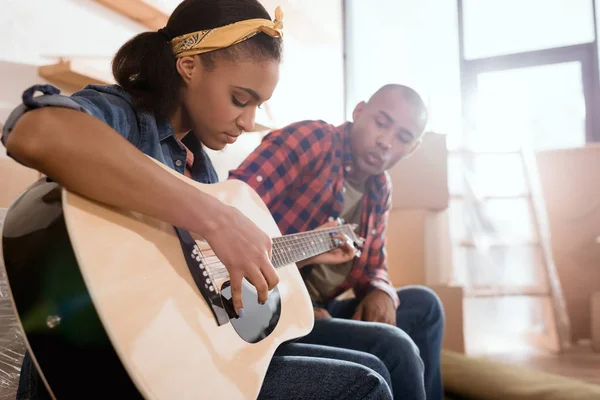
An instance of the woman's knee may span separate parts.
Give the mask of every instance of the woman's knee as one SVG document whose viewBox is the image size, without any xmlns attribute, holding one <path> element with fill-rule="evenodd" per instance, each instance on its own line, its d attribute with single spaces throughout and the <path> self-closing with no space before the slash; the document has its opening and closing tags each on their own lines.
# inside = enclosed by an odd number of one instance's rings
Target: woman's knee
<svg viewBox="0 0 600 400">
<path fill-rule="evenodd" d="M 391 384 L 391 378 L 388 370 L 383 361 L 376 356 L 367 352 L 358 350 L 344 348 L 311 344 L 295 343 L 287 343 L 279 347 L 275 355 L 280 356 L 299 356 L 330 359 L 330 360 L 345 361 L 365 366 L 381 375 L 388 384 Z"/>
<path fill-rule="evenodd" d="M 350 360 L 366 367 L 371 370 L 375 371 L 379 376 L 381 376 L 388 385 L 391 385 L 391 377 L 388 369 L 381 359 L 372 354 L 364 352 L 356 352 L 361 354 L 358 354 L 355 360 Z"/>
<path fill-rule="evenodd" d="M 369 400 L 392 399 L 390 386 L 378 372 L 366 366 L 353 362 L 325 358 L 298 356 L 274 356 L 267 372 L 259 397 L 261 399 L 290 398 L 288 399 L 319 398 L 331 400 L 360 398 Z"/>
<path fill-rule="evenodd" d="M 356 385 L 354 389 L 349 390 L 349 393 L 352 393 L 351 398 L 357 398 L 369 400 L 392 400 L 393 398 L 391 386 L 390 382 L 385 380 L 376 370 L 366 367 L 362 365 L 360 366 L 357 365 L 354 370 L 355 374 L 357 374 Z"/>
</svg>

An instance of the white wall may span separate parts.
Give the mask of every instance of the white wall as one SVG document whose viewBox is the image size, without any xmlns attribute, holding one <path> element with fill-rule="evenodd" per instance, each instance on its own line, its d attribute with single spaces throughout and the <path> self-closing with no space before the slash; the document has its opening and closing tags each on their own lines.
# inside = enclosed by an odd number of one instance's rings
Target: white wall
<svg viewBox="0 0 600 400">
<path fill-rule="evenodd" d="M 0 58 L 0 75 L 0 118 L 3 122 L 7 111 L 19 103 L 22 90 L 35 83 L 44 81 L 36 75 L 34 66 L 51 63 L 59 56 L 87 57 L 105 59 L 105 68 L 110 68 L 109 60 L 122 44 L 136 34 L 149 29 L 91 0 L 2 0 L 0 16 Z M 341 0 L 261 0 L 272 17 L 276 6 L 280 5 L 284 13 L 284 58 L 280 73 L 280 82 L 269 104 L 277 127 L 302 119 L 323 119 L 335 124 L 343 123 L 343 41 Z M 179 4 L 180 0 L 156 0 L 172 10 Z"/>
<path fill-rule="evenodd" d="M 110 10 L 92 0 L 2 0 L 2 11 L 0 15 L 0 59 L 15 62 L 38 64 L 53 62 L 50 57 L 63 56 L 99 56 L 110 57 L 125 41 L 138 32 L 145 30 L 142 26 Z"/>
<path fill-rule="evenodd" d="M 285 124 L 304 118 L 322 118 L 336 123 L 343 122 L 343 58 L 341 1 L 335 0 L 285 0 L 281 1 L 263 0 L 263 4 L 272 16 L 277 5 L 281 5 L 284 15 L 284 60 L 282 65 L 280 82 L 271 102 L 271 108 L 278 124 Z M 2 12 L 0 16 L 0 60 L 38 65 L 53 62 L 53 56 L 103 57 L 109 59 L 123 43 L 137 33 L 148 29 L 91 0 L 2 0 Z M 172 10 L 180 0 L 159 0 Z M 7 76 L 0 76 L 0 82 L 4 83 L 11 78 Z"/>
<path fill-rule="evenodd" d="M 429 107 L 430 115 L 430 123 L 429 130 L 449 135 L 448 140 L 450 147 L 454 146 L 455 139 L 462 133 L 457 16 L 456 1 L 451 0 L 377 0 L 377 7 L 373 7 L 373 2 L 358 0 L 350 0 L 347 8 L 348 16 L 348 107 L 347 114 L 350 118 L 353 107 L 361 100 L 367 100 L 374 91 L 388 83 L 397 83 L 409 85 L 419 92 Z"/>
<path fill-rule="evenodd" d="M 276 5 L 281 5 L 284 15 L 284 55 L 279 84 L 273 97 L 272 106 L 274 111 L 276 124 L 280 126 L 302 119 L 323 119 L 336 125 L 344 121 L 343 25 L 342 0 L 260 0 L 272 16 Z"/>
</svg>

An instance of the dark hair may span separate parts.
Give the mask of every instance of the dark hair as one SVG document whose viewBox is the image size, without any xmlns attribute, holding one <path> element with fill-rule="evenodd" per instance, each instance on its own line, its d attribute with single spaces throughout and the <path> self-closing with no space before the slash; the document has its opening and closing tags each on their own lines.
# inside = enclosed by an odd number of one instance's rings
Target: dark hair
<svg viewBox="0 0 600 400">
<path fill-rule="evenodd" d="M 172 13 L 165 28 L 159 31 L 141 33 L 131 39 L 119 49 L 112 61 L 112 71 L 116 81 L 132 98 L 135 107 L 155 113 L 158 116 L 167 117 L 175 110 L 183 82 L 176 68 L 176 61 L 168 39 L 189 33 L 223 26 L 243 20 L 257 18 L 272 19 L 263 6 L 256 0 L 184 0 Z M 208 68 L 213 68 L 216 59 L 224 57 L 235 59 L 242 57 L 250 57 L 257 60 L 272 59 L 280 63 L 282 45 L 281 41 L 262 32 L 234 46 L 200 55 L 202 63 Z"/>
</svg>

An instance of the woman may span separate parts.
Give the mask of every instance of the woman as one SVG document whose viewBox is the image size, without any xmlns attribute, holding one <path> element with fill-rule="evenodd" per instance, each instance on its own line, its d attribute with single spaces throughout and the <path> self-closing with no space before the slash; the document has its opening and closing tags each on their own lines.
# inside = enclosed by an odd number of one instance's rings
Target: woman
<svg viewBox="0 0 600 400">
<path fill-rule="evenodd" d="M 197 181 L 205 183 L 216 183 L 216 174 L 202 146 L 218 150 L 234 142 L 243 131 L 253 131 L 256 108 L 271 97 L 278 80 L 282 32 L 281 15 L 278 11 L 274 22 L 257 0 L 185 0 L 174 11 L 164 29 L 135 36 L 119 50 L 113 60 L 113 73 L 118 86 L 90 86 L 70 97 L 62 96 L 52 86 L 35 86 L 24 93 L 23 100 L 27 112 L 17 109 L 7 121 L 2 139 L 10 155 L 21 163 L 40 171 L 72 191 L 108 204 L 142 213 L 201 234 L 208 242 L 229 271 L 235 309 L 243 318 L 243 307 L 240 294 L 242 276 L 250 279 L 256 287 L 261 301 L 278 282 L 278 277 L 268 257 L 271 247 L 270 238 L 238 211 L 172 177 L 144 155 L 150 156 Z M 260 394 L 260 398 L 363 398 L 368 399 L 391 398 L 388 372 L 379 360 L 366 354 L 319 346 L 288 344 L 281 347 L 271 363 Z M 36 399 L 49 398 L 28 354 L 22 368 L 18 398 Z M 39 89 L 45 95 L 33 97 Z"/>
</svg>

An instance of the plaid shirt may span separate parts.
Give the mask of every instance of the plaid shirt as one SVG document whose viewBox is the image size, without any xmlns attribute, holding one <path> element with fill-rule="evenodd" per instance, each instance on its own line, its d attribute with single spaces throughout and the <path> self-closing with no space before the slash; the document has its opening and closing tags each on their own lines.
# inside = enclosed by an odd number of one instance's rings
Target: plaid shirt
<svg viewBox="0 0 600 400">
<path fill-rule="evenodd" d="M 350 123 L 336 127 L 321 121 L 302 121 L 268 134 L 257 148 L 237 169 L 230 172 L 229 178 L 245 181 L 260 195 L 269 209 L 283 234 L 290 234 L 314 229 L 328 221 L 329 217 L 338 218 L 343 208 L 343 181 L 353 167 L 348 128 Z M 366 184 L 366 193 L 363 199 L 360 231 L 359 235 L 365 239 L 363 250 L 345 281 L 331 293 L 330 300 L 352 287 L 357 298 L 361 299 L 373 289 L 379 289 L 388 293 L 398 307 L 399 301 L 396 291 L 392 285 L 387 272 L 386 239 L 386 229 L 391 202 L 391 183 L 388 173 L 370 177 Z"/>
</svg>

